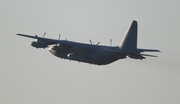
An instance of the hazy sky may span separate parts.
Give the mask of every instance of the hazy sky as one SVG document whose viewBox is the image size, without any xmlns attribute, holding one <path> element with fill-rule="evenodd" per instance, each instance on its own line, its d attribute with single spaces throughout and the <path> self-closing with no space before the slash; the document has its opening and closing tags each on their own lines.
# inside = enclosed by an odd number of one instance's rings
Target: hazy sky
<svg viewBox="0 0 180 104">
<path fill-rule="evenodd" d="M 180 28 L 180 0 L 151 0 L 147 1 L 141 0 L 59 0 L 5 0 L 1 0 L 0 7 L 0 31 L 1 35 L 0 42 L 0 46 L 1 50 L 0 55 L 0 104 L 180 104 L 180 59 L 179 55 L 180 51 Z M 48 52 L 48 49 L 37 49 L 30 46 L 30 42 L 35 41 L 35 40 L 22 37 L 15 35 L 18 33 L 23 33 L 31 35 L 37 35 L 42 36 L 44 32 L 47 32 L 46 37 L 58 39 L 58 34 L 62 34 L 60 39 L 66 39 L 80 42 L 89 43 L 90 38 L 95 45 L 99 40 L 101 45 L 110 45 L 109 39 L 113 39 L 113 46 L 118 46 L 132 21 L 137 19 L 139 28 L 138 33 L 138 48 L 147 48 L 158 49 L 162 51 L 161 53 L 147 53 L 150 54 L 158 55 L 158 58 L 148 58 L 144 61 L 129 59 L 119 60 L 111 64 L 104 66 L 91 65 L 84 63 L 79 63 L 74 61 L 62 60 L 54 56 Z"/>
</svg>

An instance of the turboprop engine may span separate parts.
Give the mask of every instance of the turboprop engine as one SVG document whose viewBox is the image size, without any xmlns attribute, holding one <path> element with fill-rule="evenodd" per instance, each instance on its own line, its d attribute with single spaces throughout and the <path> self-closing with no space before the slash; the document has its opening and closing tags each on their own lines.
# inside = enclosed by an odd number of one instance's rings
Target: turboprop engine
<svg viewBox="0 0 180 104">
<path fill-rule="evenodd" d="M 67 59 L 67 54 L 69 53 L 68 48 L 66 48 L 60 45 L 60 44 L 56 44 L 49 47 L 49 52 L 50 52 L 54 55 L 58 57 Z"/>
<path fill-rule="evenodd" d="M 48 47 L 48 45 L 42 42 L 37 42 L 33 41 L 35 42 L 31 42 L 31 46 L 38 48 L 44 48 Z"/>
<path fill-rule="evenodd" d="M 44 48 L 48 47 L 48 46 L 47 42 L 40 40 L 38 36 L 36 34 L 35 36 L 37 40 L 38 41 L 31 42 L 31 46 L 38 48 Z M 44 37 L 46 33 L 46 31 L 43 36 Z"/>
</svg>

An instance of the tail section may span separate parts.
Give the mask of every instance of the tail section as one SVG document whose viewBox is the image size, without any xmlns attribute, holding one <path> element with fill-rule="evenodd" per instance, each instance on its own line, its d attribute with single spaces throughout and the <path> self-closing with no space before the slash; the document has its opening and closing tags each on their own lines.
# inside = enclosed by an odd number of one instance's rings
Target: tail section
<svg viewBox="0 0 180 104">
<path fill-rule="evenodd" d="M 123 40 L 119 47 L 123 52 L 131 53 L 136 52 L 137 48 L 137 30 L 138 26 L 137 21 L 134 20 L 130 26 L 124 38 L 123 39 Z"/>
</svg>

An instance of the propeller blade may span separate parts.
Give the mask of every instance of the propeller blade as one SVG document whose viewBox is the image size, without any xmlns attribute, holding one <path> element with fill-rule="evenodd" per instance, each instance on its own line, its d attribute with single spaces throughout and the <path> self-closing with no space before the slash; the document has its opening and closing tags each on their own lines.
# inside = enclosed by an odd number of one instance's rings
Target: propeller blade
<svg viewBox="0 0 180 104">
<path fill-rule="evenodd" d="M 91 44 L 93 43 L 91 42 L 93 41 L 89 40 Z"/>
<path fill-rule="evenodd" d="M 110 44 L 112 47 L 112 39 L 110 39 Z"/>
<path fill-rule="evenodd" d="M 61 34 L 59 34 L 59 36 L 58 40 L 60 40 Z"/>
<path fill-rule="evenodd" d="M 43 37 L 46 35 L 46 32 L 44 32 Z"/>
<path fill-rule="evenodd" d="M 99 42 L 95 45 L 99 45 L 100 42 Z"/>
</svg>

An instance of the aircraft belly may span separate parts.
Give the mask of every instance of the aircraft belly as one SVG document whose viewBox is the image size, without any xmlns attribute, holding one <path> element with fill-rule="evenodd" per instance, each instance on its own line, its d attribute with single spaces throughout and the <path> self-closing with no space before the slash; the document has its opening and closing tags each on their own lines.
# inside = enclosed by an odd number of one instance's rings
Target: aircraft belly
<svg viewBox="0 0 180 104">
<path fill-rule="evenodd" d="M 91 63 L 95 60 L 94 59 L 91 55 L 87 54 L 78 53 L 74 52 L 76 53 L 71 52 L 70 54 L 70 52 L 66 52 L 54 50 L 50 49 L 49 51 L 54 55 L 61 58 L 72 60 L 82 62 Z"/>
<path fill-rule="evenodd" d="M 109 64 L 117 60 L 122 59 L 127 57 L 123 55 L 123 56 L 116 55 L 112 55 L 108 57 L 107 57 L 100 61 L 99 62 L 98 64 L 100 65 L 104 65 Z"/>
<path fill-rule="evenodd" d="M 99 65 L 105 65 L 113 62 L 119 59 L 127 58 L 126 57 L 126 55 L 120 53 L 112 52 L 102 51 L 98 51 L 94 56 L 94 61 L 91 63 Z"/>
<path fill-rule="evenodd" d="M 120 54 L 122 53 L 112 52 L 101 50 L 97 50 L 92 52 L 82 51 L 66 51 L 53 48 L 50 48 L 49 51 L 54 55 L 61 58 L 77 61 L 82 62 L 93 64 L 100 65 L 105 65 L 113 62 L 119 59 L 126 58 L 126 55 Z"/>
</svg>

